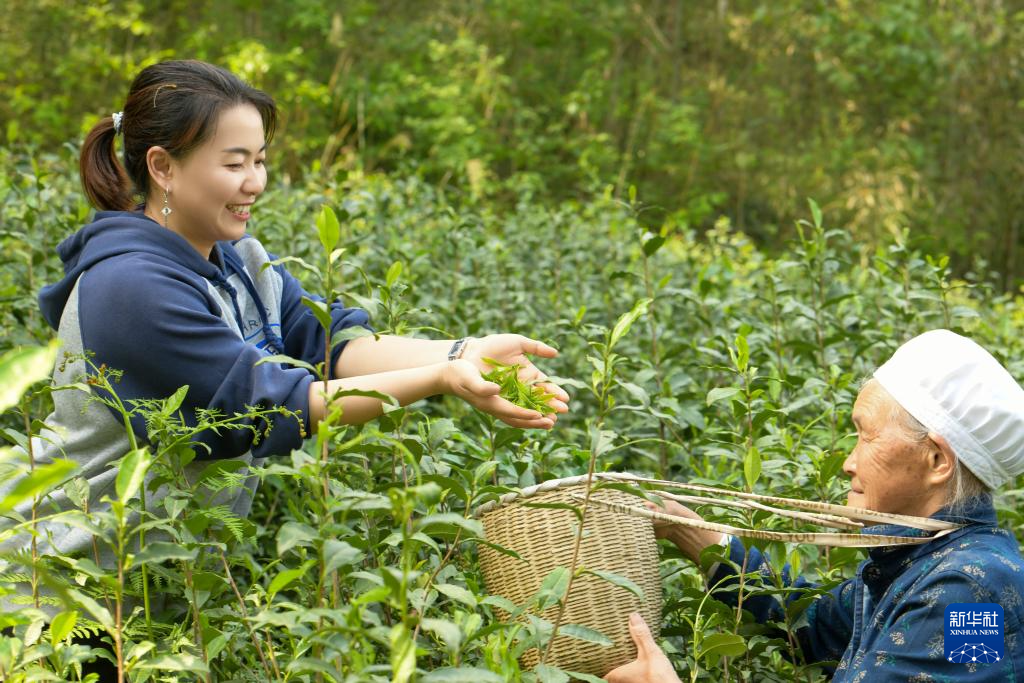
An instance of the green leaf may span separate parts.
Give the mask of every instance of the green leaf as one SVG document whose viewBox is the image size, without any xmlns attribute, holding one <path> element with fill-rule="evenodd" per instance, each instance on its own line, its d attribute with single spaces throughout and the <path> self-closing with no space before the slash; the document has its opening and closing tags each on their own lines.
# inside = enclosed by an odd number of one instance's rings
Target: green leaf
<svg viewBox="0 0 1024 683">
<path fill-rule="evenodd" d="M 78 508 L 84 508 L 89 498 L 89 485 L 87 481 L 84 477 L 74 477 L 64 485 L 63 490 L 68 499 Z"/>
<path fill-rule="evenodd" d="M 717 662 L 718 658 L 725 656 L 740 656 L 746 652 L 746 643 L 743 637 L 736 634 L 726 633 L 717 633 L 704 636 L 701 641 L 701 650 L 698 658 L 706 658 L 710 661 Z"/>
<path fill-rule="evenodd" d="M 300 567 L 282 571 L 275 576 L 267 589 L 270 600 L 280 591 L 298 579 L 305 575 L 309 568 L 315 564 L 317 560 L 306 560 Z"/>
<path fill-rule="evenodd" d="M 363 558 L 364 552 L 344 541 L 338 540 L 328 540 L 324 542 L 323 553 L 325 563 L 324 572 L 329 573 L 343 566 L 355 564 Z"/>
<path fill-rule="evenodd" d="M 812 215 L 814 225 L 816 228 L 820 228 L 822 224 L 822 213 L 820 208 L 816 202 L 812 199 L 808 197 L 807 201 Z"/>
<path fill-rule="evenodd" d="M 46 346 L 16 348 L 0 356 L 0 412 L 17 404 L 26 390 L 35 383 L 49 376 L 53 372 L 59 341 L 55 340 Z"/>
<path fill-rule="evenodd" d="M 314 540 L 317 536 L 317 531 L 309 525 L 297 522 L 286 522 L 279 530 L 277 536 L 277 551 L 279 556 L 283 555 L 289 550 L 297 546 L 311 546 Z"/>
<path fill-rule="evenodd" d="M 322 660 L 309 657 L 299 657 L 289 662 L 285 670 L 290 673 L 295 674 L 318 673 L 327 675 L 326 681 L 343 681 L 345 677 L 337 668 Z M 293 677 L 288 680 L 309 680 L 305 677 L 299 679 Z"/>
<path fill-rule="evenodd" d="M 421 620 L 423 630 L 431 632 L 438 636 L 445 644 L 448 650 L 453 653 L 458 652 L 462 641 L 462 632 L 458 625 L 450 620 L 427 618 Z"/>
<path fill-rule="evenodd" d="M 326 303 L 303 296 L 301 301 L 307 308 L 311 310 L 323 329 L 331 329 L 331 317 L 329 309 Z"/>
<path fill-rule="evenodd" d="M 113 631 L 115 627 L 114 619 L 106 608 L 101 606 L 91 597 L 75 589 L 67 589 L 67 594 L 73 601 L 77 605 L 85 609 L 95 621 L 99 623 L 109 631 Z"/>
<path fill-rule="evenodd" d="M 640 600 L 644 600 L 644 593 L 641 587 L 630 579 L 609 571 L 590 569 L 586 571 L 614 585 L 627 590 L 637 596 Z"/>
<path fill-rule="evenodd" d="M 133 669 L 188 672 L 197 673 L 208 673 L 209 669 L 199 657 L 185 653 L 158 655 L 150 659 L 146 659 L 133 665 Z"/>
<path fill-rule="evenodd" d="M 340 238 L 340 226 L 336 213 L 328 204 L 323 204 L 320 212 L 316 219 L 316 225 L 320 242 L 324 249 L 325 253 L 330 253 L 337 245 Z"/>
<path fill-rule="evenodd" d="M 755 447 L 751 446 L 747 451 L 744 460 L 744 477 L 748 489 L 752 489 L 759 478 L 762 468 L 762 459 L 759 450 Z"/>
<path fill-rule="evenodd" d="M 115 488 L 119 501 L 126 502 L 137 494 L 143 483 L 145 475 L 152 461 L 147 448 L 143 447 L 130 452 L 122 458 L 118 466 L 118 472 L 116 477 Z"/>
<path fill-rule="evenodd" d="M 481 604 L 493 606 L 510 614 L 517 612 L 518 608 L 512 601 L 499 595 L 490 595 L 480 600 Z"/>
<path fill-rule="evenodd" d="M 741 372 L 745 372 L 748 368 L 750 355 L 749 346 L 746 337 L 741 334 L 735 338 L 735 342 L 737 353 L 737 357 L 736 361 L 737 365 L 737 369 Z"/>
<path fill-rule="evenodd" d="M 444 667 L 426 673 L 422 679 L 423 683 L 502 683 L 506 680 L 500 675 L 489 670 L 473 667 Z"/>
<path fill-rule="evenodd" d="M 735 387 L 718 387 L 709 391 L 706 398 L 706 404 L 710 406 L 714 403 L 724 399 L 730 398 L 742 392 L 742 389 Z"/>
<path fill-rule="evenodd" d="M 257 366 L 262 364 L 271 363 L 289 365 L 302 368 L 307 370 L 313 374 L 319 376 L 319 374 L 314 366 L 304 361 L 282 354 L 277 354 L 262 357 L 252 365 Z"/>
<path fill-rule="evenodd" d="M 164 542 L 155 542 L 147 544 L 145 549 L 135 556 L 134 561 L 134 565 L 139 565 L 151 563 L 157 563 L 169 560 L 192 561 L 197 557 L 199 551 L 195 548 L 189 549 L 179 544 Z"/>
<path fill-rule="evenodd" d="M 473 476 L 473 480 L 477 485 L 491 478 L 499 463 L 495 460 L 489 460 L 482 463 L 475 468 Z"/>
<path fill-rule="evenodd" d="M 390 632 L 391 654 L 390 658 L 392 670 L 392 683 L 406 683 L 415 673 L 416 665 L 415 644 L 407 627 L 401 622 L 393 626 Z"/>
<path fill-rule="evenodd" d="M 606 647 L 613 645 L 613 640 L 596 630 L 579 624 L 565 624 L 559 628 L 559 634 L 568 636 L 583 641 L 597 644 Z"/>
<path fill-rule="evenodd" d="M 650 304 L 653 300 L 647 297 L 636 302 L 632 310 L 620 316 L 613 329 L 609 338 L 608 347 L 610 351 L 626 333 L 627 334 L 632 325 L 638 318 L 646 313 Z"/>
<path fill-rule="evenodd" d="M 664 244 L 665 240 L 664 236 L 657 234 L 646 233 L 642 243 L 642 249 L 645 256 L 649 257 L 656 253 L 660 247 Z"/>
<path fill-rule="evenodd" d="M 50 625 L 50 637 L 51 643 L 55 648 L 59 642 L 63 642 L 71 632 L 77 622 L 79 614 L 77 610 L 71 610 L 62 612 L 56 615 Z"/>
<path fill-rule="evenodd" d="M 590 674 L 572 671 L 567 671 L 571 678 L 588 683 L 606 683 L 606 680 Z"/>
<path fill-rule="evenodd" d="M 162 412 L 166 415 L 171 415 L 180 408 L 187 394 L 189 387 L 188 385 L 184 385 L 176 390 L 174 394 L 165 400 L 163 405 Z"/>
<path fill-rule="evenodd" d="M 447 528 L 456 527 L 460 528 L 474 536 L 484 536 L 482 523 L 478 520 L 464 517 L 456 513 L 438 513 L 425 516 L 419 520 L 417 527 L 420 530 L 426 532 Z"/>
<path fill-rule="evenodd" d="M 349 326 L 341 329 L 334 333 L 331 339 L 331 345 L 332 349 L 342 342 L 346 342 L 355 339 L 370 336 L 374 336 L 374 331 L 361 326 Z"/>
<path fill-rule="evenodd" d="M 18 480 L 17 484 L 0 499 L 0 514 L 5 514 L 23 502 L 33 499 L 37 495 L 47 492 L 64 480 L 79 467 L 73 461 L 60 459 L 42 466 L 37 466 L 35 470 L 28 475 Z"/>
<path fill-rule="evenodd" d="M 569 683 L 569 676 L 566 672 L 559 668 L 542 664 L 538 664 L 533 670 L 537 677 L 539 683 Z"/>
<path fill-rule="evenodd" d="M 543 609 L 552 604 L 559 602 L 564 598 L 570 582 L 571 573 L 567 567 L 556 567 L 544 579 L 535 597 L 537 601 L 539 608 Z"/>
<path fill-rule="evenodd" d="M 465 588 L 454 584 L 435 584 L 434 589 L 452 599 L 474 608 L 477 606 L 478 602 L 476 597 L 472 592 Z"/>
<path fill-rule="evenodd" d="M 230 637 L 228 634 L 221 633 L 208 641 L 206 645 L 206 655 L 207 661 L 215 660 L 228 644 Z"/>
<path fill-rule="evenodd" d="M 389 268 L 386 274 L 386 285 L 391 288 L 400 277 L 403 271 L 403 265 L 401 261 L 394 261 Z"/>
</svg>

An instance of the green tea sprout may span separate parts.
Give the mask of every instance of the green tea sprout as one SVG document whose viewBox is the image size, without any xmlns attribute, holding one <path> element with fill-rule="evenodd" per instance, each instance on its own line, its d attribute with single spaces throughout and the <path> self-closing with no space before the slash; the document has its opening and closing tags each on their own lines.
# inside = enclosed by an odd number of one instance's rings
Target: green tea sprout
<svg viewBox="0 0 1024 683">
<path fill-rule="evenodd" d="M 555 409 L 548 402 L 556 397 L 533 382 L 525 382 L 519 378 L 520 364 L 505 364 L 494 359 L 486 357 L 482 360 L 495 369 L 481 375 L 486 380 L 500 385 L 500 396 L 512 403 L 524 408 L 536 410 L 545 415 L 554 413 Z"/>
</svg>

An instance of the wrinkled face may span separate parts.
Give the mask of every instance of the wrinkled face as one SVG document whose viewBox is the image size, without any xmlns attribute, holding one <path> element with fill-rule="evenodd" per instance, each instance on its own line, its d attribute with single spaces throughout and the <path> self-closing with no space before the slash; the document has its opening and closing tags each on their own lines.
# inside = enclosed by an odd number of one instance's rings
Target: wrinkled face
<svg viewBox="0 0 1024 683">
<path fill-rule="evenodd" d="M 928 448 L 911 441 L 891 417 L 895 401 L 877 382 L 870 382 L 863 388 L 854 405 L 853 419 L 858 435 L 858 442 L 843 464 L 844 472 L 851 477 L 848 505 L 888 513 L 926 516 L 927 493 L 926 478 L 928 471 Z"/>
<path fill-rule="evenodd" d="M 168 218 L 168 226 L 180 234 L 206 258 L 215 243 L 222 240 L 237 240 L 243 236 L 252 211 L 252 204 L 265 188 L 267 177 L 265 164 L 266 148 L 262 120 L 257 110 L 250 105 L 239 105 L 221 113 L 213 135 L 184 159 L 172 161 L 171 192 L 169 202 L 173 212 Z M 157 210 L 163 205 L 160 195 Z"/>
</svg>

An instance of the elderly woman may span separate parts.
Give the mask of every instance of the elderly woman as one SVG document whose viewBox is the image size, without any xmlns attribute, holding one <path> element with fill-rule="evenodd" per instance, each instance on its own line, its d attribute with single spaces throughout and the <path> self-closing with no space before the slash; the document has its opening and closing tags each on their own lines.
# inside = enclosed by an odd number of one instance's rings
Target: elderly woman
<svg viewBox="0 0 1024 683">
<path fill-rule="evenodd" d="M 963 524 L 961 528 L 923 544 L 873 548 L 855 575 L 811 604 L 797 633 L 804 657 L 810 662 L 839 661 L 834 681 L 929 681 L 936 680 L 1007 681 L 1024 680 L 1024 563 L 1014 536 L 998 527 L 990 492 L 1024 472 L 1024 391 L 994 358 L 974 342 L 944 329 L 919 335 L 898 349 L 864 386 L 855 403 L 852 417 L 859 441 L 843 465 L 851 479 L 848 505 L 879 511 L 948 520 Z M 952 603 L 995 603 L 1003 607 L 1005 650 L 996 663 L 953 663 L 944 650 L 945 612 Z M 638 659 L 607 674 L 609 683 L 660 683 L 680 680 L 639 616 L 633 615 L 629 626 L 638 647 Z M 730 559 L 739 566 L 748 551 L 748 568 L 769 570 L 757 549 L 746 550 L 738 540 L 691 527 L 667 524 L 656 529 L 659 536 L 670 540 L 695 563 L 706 546 L 722 543 L 729 546 Z M 782 606 L 772 597 L 747 598 L 743 605 L 761 622 L 780 619 Z M 901 527 L 879 524 L 863 533 L 910 535 L 925 533 Z M 693 518 L 700 516 L 679 504 L 666 502 L 668 513 Z M 714 569 L 709 586 L 727 577 L 734 571 L 722 565 Z M 792 585 L 809 586 L 802 578 Z"/>
</svg>

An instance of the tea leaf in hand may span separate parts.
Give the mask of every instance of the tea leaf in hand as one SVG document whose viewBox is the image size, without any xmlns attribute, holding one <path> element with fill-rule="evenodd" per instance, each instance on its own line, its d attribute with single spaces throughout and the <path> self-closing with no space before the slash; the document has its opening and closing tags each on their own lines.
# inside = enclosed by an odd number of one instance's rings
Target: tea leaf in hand
<svg viewBox="0 0 1024 683">
<path fill-rule="evenodd" d="M 485 380 L 498 384 L 501 388 L 499 394 L 503 398 L 521 407 L 535 410 L 544 415 L 551 414 L 556 411 L 548 402 L 556 397 L 535 384 L 525 382 L 519 378 L 520 364 L 505 364 L 491 358 L 482 359 L 494 369 L 482 375 Z"/>
</svg>

